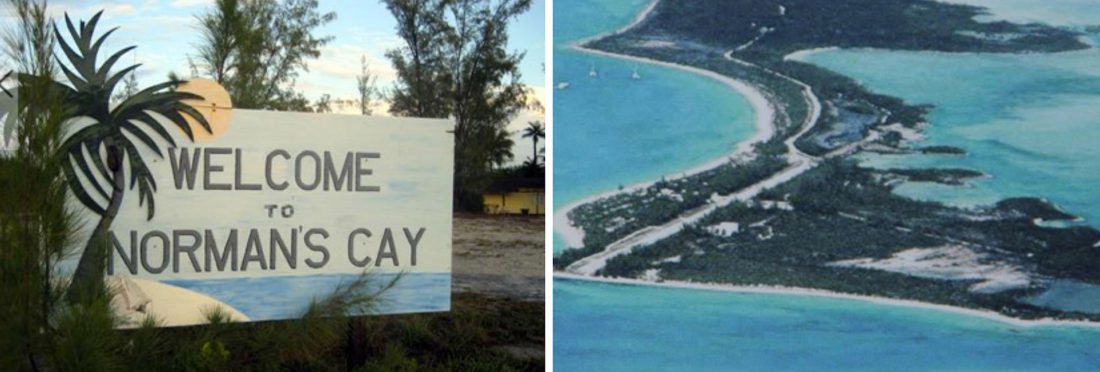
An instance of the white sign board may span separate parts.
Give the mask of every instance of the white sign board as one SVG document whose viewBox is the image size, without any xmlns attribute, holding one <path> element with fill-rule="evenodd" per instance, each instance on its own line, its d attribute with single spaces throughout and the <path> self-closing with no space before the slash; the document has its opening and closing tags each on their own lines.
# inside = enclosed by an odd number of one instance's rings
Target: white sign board
<svg viewBox="0 0 1100 372">
<path fill-rule="evenodd" d="M 228 127 L 215 130 L 215 136 L 192 143 L 177 129 L 177 147 L 162 146 L 163 159 L 146 147 L 140 148 L 158 186 L 155 196 L 155 213 L 150 220 L 137 192 L 129 190 L 111 229 L 108 276 L 123 289 L 122 307 L 132 315 L 155 314 L 174 326 L 202 322 L 201 310 L 211 305 L 223 306 L 241 320 L 271 320 L 300 316 L 311 299 L 323 297 L 368 270 L 379 284 L 398 273 L 406 273 L 383 298 L 381 313 L 448 311 L 450 306 L 453 164 L 453 125 L 450 121 L 238 110 L 232 110 Z M 87 212 L 84 237 L 89 235 L 99 216 Z"/>
</svg>

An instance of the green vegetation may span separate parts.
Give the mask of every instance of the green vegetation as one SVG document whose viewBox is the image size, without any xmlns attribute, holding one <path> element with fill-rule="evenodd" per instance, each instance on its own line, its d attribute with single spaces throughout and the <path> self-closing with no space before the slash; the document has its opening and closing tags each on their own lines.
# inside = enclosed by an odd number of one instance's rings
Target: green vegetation
<svg viewBox="0 0 1100 372">
<path fill-rule="evenodd" d="M 967 180 L 986 176 L 986 174 L 975 170 L 965 169 L 948 168 L 946 169 L 890 169 L 881 171 L 882 174 L 893 176 L 900 176 L 903 181 L 916 182 L 930 182 L 956 186 L 965 185 Z"/>
<path fill-rule="evenodd" d="M 1036 213 L 1046 214 L 1050 207 L 1037 199 L 1023 199 L 980 210 L 962 210 L 930 202 L 915 201 L 893 194 L 889 186 L 874 177 L 872 170 L 855 166 L 851 161 L 830 161 L 765 195 L 760 199 L 774 199 L 788 194 L 794 211 L 766 209 L 753 205 L 735 204 L 717 211 L 693 227 L 653 245 L 635 249 L 633 253 L 612 259 L 600 274 L 608 276 L 639 277 L 646 269 L 660 269 L 660 277 L 667 279 L 744 284 L 760 284 L 804 287 L 994 310 L 1013 316 L 1030 318 L 1047 316 L 1100 319 L 1095 315 L 1074 314 L 1038 308 L 1016 301 L 1038 288 L 1030 288 L 987 294 L 969 291 L 975 280 L 938 280 L 876 270 L 829 266 L 836 261 L 864 258 L 885 258 L 905 249 L 960 245 L 1002 261 L 1033 269 L 1038 275 L 1099 283 L 1094 274 L 1100 266 L 1100 252 L 1090 246 L 1100 238 L 1100 232 L 1090 228 L 1055 229 L 1037 226 L 1031 222 Z M 714 235 L 702 227 L 733 220 L 746 228 L 731 236 Z M 678 263 L 664 260 L 679 255 Z"/>
<path fill-rule="evenodd" d="M 1064 212 L 1044 200 L 1033 198 L 1010 198 L 999 201 L 995 205 L 995 210 L 1014 216 L 1029 218 L 1036 218 L 1049 221 L 1066 220 L 1075 220 L 1077 217 Z"/>
<path fill-rule="evenodd" d="M 925 146 L 918 149 L 921 153 L 928 154 L 958 155 L 963 155 L 967 154 L 966 150 L 961 148 L 950 146 Z"/>
<path fill-rule="evenodd" d="M 455 208 L 465 211 L 483 211 L 482 193 L 489 184 L 490 165 L 500 157 L 496 148 L 505 142 L 499 140 L 501 132 L 520 110 L 526 107 L 528 91 L 519 81 L 519 65 L 524 53 L 507 51 L 508 23 L 530 8 L 531 0 L 490 1 L 486 0 L 383 0 L 397 22 L 397 35 L 404 41 L 401 47 L 388 51 L 387 55 L 397 72 L 397 82 L 391 94 L 390 113 L 399 116 L 438 118 L 454 117 L 455 126 Z"/>
<path fill-rule="evenodd" d="M 229 91 L 235 108 L 293 111 L 312 111 L 309 102 L 301 93 L 294 90 L 294 81 L 306 69 L 308 60 L 318 58 L 322 47 L 333 40 L 331 36 L 315 37 L 313 31 L 336 19 L 334 13 L 319 13 L 317 0 L 293 0 L 283 1 L 261 0 L 218 0 L 211 11 L 198 16 L 199 28 L 203 38 L 198 47 L 198 54 L 192 64 L 193 75 L 207 77 L 219 83 Z"/>
<path fill-rule="evenodd" d="M 546 136 L 544 124 L 540 121 L 528 122 L 528 126 L 523 131 L 522 138 L 531 138 L 532 142 L 532 155 L 529 160 L 532 162 L 538 162 L 540 158 L 538 148 L 538 141 Z"/>
<path fill-rule="evenodd" d="M 644 189 L 629 193 L 622 193 L 581 206 L 571 212 L 570 219 L 585 230 L 585 248 L 565 251 L 554 259 L 555 268 L 563 268 L 575 261 L 599 251 L 608 245 L 641 228 L 663 224 L 690 210 L 704 206 L 713 195 L 727 195 L 762 180 L 787 166 L 786 161 L 775 155 L 759 157 L 747 163 L 731 163 L 694 175 L 672 180 L 662 180 Z M 763 150 L 773 145 L 763 144 L 757 148 Z"/>
<path fill-rule="evenodd" d="M 364 365 L 363 371 L 532 371 L 544 369 L 543 349 L 545 333 L 544 322 L 545 310 L 543 302 L 526 302 L 490 298 L 477 295 L 459 294 L 454 297 L 453 308 L 450 313 L 412 315 L 363 319 L 366 351 L 369 358 Z"/>
<path fill-rule="evenodd" d="M 770 30 L 745 51 L 774 58 L 799 50 L 827 46 L 850 48 L 860 47 L 911 50 L 932 50 L 950 52 L 1055 52 L 1087 48 L 1074 32 L 1036 24 L 1021 25 L 1005 22 L 978 22 L 973 17 L 984 14 L 983 8 L 928 0 L 850 0 L 827 2 L 812 0 L 746 0 L 712 1 L 668 0 L 659 4 L 651 21 L 645 23 L 643 29 L 653 34 L 684 35 L 689 40 L 733 49 L 756 38 L 763 27 Z"/>
</svg>

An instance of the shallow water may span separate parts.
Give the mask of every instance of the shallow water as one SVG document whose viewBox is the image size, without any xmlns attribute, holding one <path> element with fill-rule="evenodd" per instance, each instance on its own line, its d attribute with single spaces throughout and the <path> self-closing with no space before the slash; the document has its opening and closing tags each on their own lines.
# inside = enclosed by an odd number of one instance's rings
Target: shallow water
<svg viewBox="0 0 1100 372">
<path fill-rule="evenodd" d="M 979 170 L 993 177 L 973 181 L 973 187 L 961 188 L 923 183 L 906 184 L 897 190 L 902 195 L 963 206 L 984 205 L 1008 197 L 1031 196 L 1046 198 L 1068 212 L 1085 218 L 1087 223 L 1100 227 L 1100 194 L 1094 191 L 1100 180 L 1096 159 L 1100 158 L 1100 71 L 1100 50 L 1090 50 L 1042 55 L 957 54 L 876 50 L 835 50 L 810 55 L 807 61 L 855 78 L 873 91 L 902 98 L 912 103 L 935 105 L 929 117 L 930 126 L 924 132 L 929 138 L 920 145 L 947 145 L 960 147 L 968 151 L 967 156 L 922 155 L 908 156 L 889 155 L 865 156 L 866 164 L 879 167 L 959 167 Z M 1091 35 L 1091 40 L 1100 41 L 1100 35 Z M 896 66 L 907 66 L 903 74 Z"/>
<path fill-rule="evenodd" d="M 1052 283 L 1046 291 L 1039 295 L 1029 298 L 1024 301 L 1034 305 L 1053 308 L 1066 311 L 1074 311 L 1090 313 L 1100 313 L 1100 286 L 1071 280 L 1057 280 Z"/>
<path fill-rule="evenodd" d="M 587 196 L 676 173 L 733 151 L 737 142 L 753 133 L 755 116 L 746 99 L 717 81 L 678 70 L 593 55 L 568 48 L 575 41 L 630 22 L 647 1 L 597 3 L 590 0 L 567 0 L 555 3 L 555 84 L 568 81 L 568 89 L 554 91 L 555 116 L 554 167 L 554 209 L 559 208 Z M 635 68 L 642 79 L 630 78 Z M 555 252 L 560 251 L 561 243 L 555 243 Z M 598 76 L 589 76 L 593 68 Z"/>
</svg>

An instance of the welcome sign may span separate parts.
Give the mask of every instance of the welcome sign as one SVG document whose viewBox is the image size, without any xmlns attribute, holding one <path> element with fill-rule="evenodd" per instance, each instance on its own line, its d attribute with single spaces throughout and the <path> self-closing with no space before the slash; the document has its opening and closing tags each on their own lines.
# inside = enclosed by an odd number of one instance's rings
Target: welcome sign
<svg viewBox="0 0 1100 372">
<path fill-rule="evenodd" d="M 191 142 L 177 129 L 178 147 L 162 146 L 159 155 L 150 145 L 140 149 L 155 184 L 155 214 L 147 204 L 154 201 L 135 191 L 127 194 L 109 231 L 108 280 L 117 287 L 116 309 L 135 320 L 152 314 L 172 326 L 203 322 L 203 312 L 219 306 L 241 321 L 283 319 L 299 316 L 313 299 L 319 299 L 368 270 L 379 286 L 398 273 L 404 273 L 395 286 L 382 296 L 379 313 L 448 311 L 450 304 L 451 239 L 453 152 L 453 126 L 450 121 L 221 109 L 205 114 L 214 131 Z M 98 215 L 88 210 L 84 236 L 90 237 Z M 89 194 L 101 205 L 108 202 L 102 195 Z M 93 180 L 77 172 L 85 186 Z"/>
</svg>

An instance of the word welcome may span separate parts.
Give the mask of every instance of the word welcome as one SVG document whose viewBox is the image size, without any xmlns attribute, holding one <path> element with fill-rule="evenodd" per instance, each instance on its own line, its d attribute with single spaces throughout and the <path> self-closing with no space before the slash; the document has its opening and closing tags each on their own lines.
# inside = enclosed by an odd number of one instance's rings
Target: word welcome
<svg viewBox="0 0 1100 372">
<path fill-rule="evenodd" d="M 381 155 L 375 152 L 347 152 L 340 158 L 327 151 L 319 152 L 307 150 L 294 154 L 281 149 L 271 151 L 263 158 L 264 180 L 244 180 L 242 172 L 244 168 L 242 150 L 238 148 L 169 148 L 169 158 L 174 184 L 177 190 L 194 190 L 198 179 L 198 186 L 203 190 L 247 190 L 256 191 L 266 189 L 282 191 L 294 186 L 303 191 L 321 190 L 326 191 L 369 192 L 380 192 L 380 186 L 365 184 L 364 177 L 373 175 L 373 170 L 365 167 L 365 162 L 371 159 L 379 159 Z M 214 177 L 223 172 L 233 172 L 233 182 L 218 182 Z M 277 165 L 284 165 L 291 173 L 279 178 L 273 171 Z"/>
<path fill-rule="evenodd" d="M 142 233 L 130 230 L 127 245 L 120 241 L 113 231 L 109 235 L 112 248 L 108 258 L 108 275 L 114 275 L 116 255 L 130 274 L 137 275 L 140 270 L 150 274 L 190 272 L 194 273 L 271 271 L 283 268 L 297 269 L 300 263 L 311 269 L 322 269 L 334 259 L 346 258 L 348 263 L 359 268 L 384 266 L 401 267 L 402 263 L 416 267 L 418 246 L 427 231 L 425 227 L 414 228 L 404 227 L 397 229 L 387 227 L 379 230 L 360 228 L 352 230 L 346 238 L 346 255 L 334 256 L 328 246 L 329 232 L 323 228 L 295 228 L 284 231 L 274 228 L 266 230 L 253 228 L 243 231 L 234 228 L 218 234 L 211 230 L 184 229 L 167 231 L 153 230 Z"/>
</svg>

